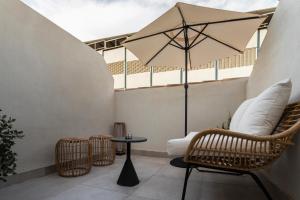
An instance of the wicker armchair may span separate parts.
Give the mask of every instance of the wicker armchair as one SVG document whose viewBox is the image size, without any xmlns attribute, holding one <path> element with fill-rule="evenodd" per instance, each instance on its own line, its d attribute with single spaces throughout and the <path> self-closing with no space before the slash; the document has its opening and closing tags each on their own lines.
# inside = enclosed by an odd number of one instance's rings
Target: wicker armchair
<svg viewBox="0 0 300 200">
<path fill-rule="evenodd" d="M 272 199 L 270 195 L 257 176 L 251 172 L 265 167 L 273 162 L 281 156 L 282 154 L 292 143 L 293 136 L 300 131 L 300 102 L 298 102 L 287 106 L 277 126 L 271 135 L 265 136 L 257 136 L 245 134 L 219 129 L 211 129 L 198 133 L 192 140 L 188 148 L 184 158 L 184 162 L 187 163 L 186 175 L 182 197 L 184 199 L 186 190 L 187 182 L 192 169 L 195 168 L 199 171 L 210 172 L 217 172 L 213 171 L 201 170 L 196 167 L 202 167 L 220 171 L 218 170 L 227 171 L 223 174 L 241 175 L 246 174 L 250 175 L 262 189 L 268 199 Z"/>
</svg>

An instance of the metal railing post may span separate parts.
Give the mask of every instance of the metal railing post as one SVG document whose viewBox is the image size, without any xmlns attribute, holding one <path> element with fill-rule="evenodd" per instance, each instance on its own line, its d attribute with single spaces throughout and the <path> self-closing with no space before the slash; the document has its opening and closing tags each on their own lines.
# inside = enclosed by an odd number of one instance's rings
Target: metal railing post
<svg viewBox="0 0 300 200">
<path fill-rule="evenodd" d="M 256 55 L 256 59 L 258 56 L 259 50 L 260 48 L 260 43 L 261 43 L 260 39 L 261 41 L 260 36 L 260 29 L 258 29 L 257 32 L 257 42 Z"/>
<path fill-rule="evenodd" d="M 150 69 L 150 87 L 154 86 L 153 85 L 153 66 L 151 66 Z"/>
<path fill-rule="evenodd" d="M 128 89 L 127 88 L 127 50 L 128 49 L 124 48 L 124 66 L 123 64 L 124 68 L 124 90 Z"/>
<path fill-rule="evenodd" d="M 183 69 L 181 67 L 180 72 L 180 84 L 183 84 Z"/>
<path fill-rule="evenodd" d="M 215 66 L 215 80 L 219 80 L 219 64 L 218 60 L 215 60 L 214 64 Z"/>
</svg>

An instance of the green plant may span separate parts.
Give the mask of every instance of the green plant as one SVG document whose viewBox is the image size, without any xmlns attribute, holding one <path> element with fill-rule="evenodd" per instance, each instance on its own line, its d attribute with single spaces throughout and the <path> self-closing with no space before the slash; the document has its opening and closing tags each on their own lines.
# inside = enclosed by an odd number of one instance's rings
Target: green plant
<svg viewBox="0 0 300 200">
<path fill-rule="evenodd" d="M 0 108 L 0 180 L 5 182 L 6 181 L 5 177 L 10 175 L 15 174 L 16 166 L 16 158 L 17 154 L 12 150 L 12 146 L 16 143 L 15 142 L 16 139 L 24 137 L 23 132 L 17 130 L 13 128 L 13 124 L 16 120 L 14 119 L 5 115 L 1 114 L 2 110 Z"/>
<path fill-rule="evenodd" d="M 227 130 L 229 130 L 230 125 L 232 117 L 230 113 L 229 113 L 228 117 L 226 121 L 222 123 L 221 128 Z M 219 126 L 216 127 L 219 128 Z"/>
</svg>

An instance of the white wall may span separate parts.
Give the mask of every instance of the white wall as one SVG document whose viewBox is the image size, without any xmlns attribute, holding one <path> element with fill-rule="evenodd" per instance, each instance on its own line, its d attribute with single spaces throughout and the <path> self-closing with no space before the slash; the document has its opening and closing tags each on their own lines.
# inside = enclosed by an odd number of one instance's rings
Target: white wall
<svg viewBox="0 0 300 200">
<path fill-rule="evenodd" d="M 292 77 L 293 89 L 291 98 L 291 102 L 300 101 L 300 38 L 300 25 L 299 21 L 300 15 L 300 1 L 288 0 L 280 1 L 280 2 L 272 21 L 266 37 L 263 44 L 256 64 L 249 80 L 247 94 L 248 98 L 252 97 L 260 93 L 264 89 L 273 83 L 288 77 Z M 298 133 L 295 139 L 296 145 L 291 147 L 278 162 L 276 162 L 268 172 L 270 179 L 282 189 L 295 199 L 300 199 L 300 170 L 300 137 Z"/>
<path fill-rule="evenodd" d="M 114 89 L 123 89 L 125 84 L 124 83 L 124 74 L 115 74 L 117 75 L 113 75 L 114 83 Z"/>
<path fill-rule="evenodd" d="M 138 136 L 143 136 L 148 138 L 148 142 L 140 144 L 136 144 L 132 147 L 136 149 L 162 152 L 166 152 L 166 143 L 168 139 L 184 137 L 184 91 L 183 86 L 176 86 L 174 87 L 166 87 L 139 89 L 134 90 L 120 91 L 116 92 L 115 97 L 115 101 L 116 121 L 121 121 L 125 122 L 129 133 Z M 209 128 L 220 127 L 222 123 L 228 119 L 229 113 L 233 113 L 240 104 L 246 98 L 246 78 L 241 79 L 227 80 L 190 85 L 189 94 L 189 116 L 188 123 L 189 131 L 200 131 Z"/>
<path fill-rule="evenodd" d="M 171 71 L 167 71 L 163 72 L 153 73 L 153 86 L 167 85 L 170 84 L 180 84 L 180 70 L 173 70 Z"/>
<path fill-rule="evenodd" d="M 232 78 L 245 77 L 249 77 L 252 71 L 253 67 L 254 66 L 242 66 L 244 67 L 228 68 L 224 69 L 220 69 L 218 72 L 218 76 L 220 80 L 225 79 Z"/>
<path fill-rule="evenodd" d="M 17 0 L 0 0 L 0 108 L 17 119 L 16 126 L 25 132 L 25 139 L 18 141 L 16 148 L 18 155 L 18 172 L 27 171 L 54 164 L 54 149 L 56 141 L 61 137 L 72 136 L 80 136 L 87 137 L 93 134 L 106 133 L 110 131 L 114 116 L 113 100 L 114 96 L 112 75 L 107 71 L 102 56 L 34 11 Z"/>
<path fill-rule="evenodd" d="M 127 88 L 144 87 L 149 87 L 150 85 L 150 72 L 144 72 L 142 73 L 132 74 L 128 74 L 127 77 Z"/>
</svg>

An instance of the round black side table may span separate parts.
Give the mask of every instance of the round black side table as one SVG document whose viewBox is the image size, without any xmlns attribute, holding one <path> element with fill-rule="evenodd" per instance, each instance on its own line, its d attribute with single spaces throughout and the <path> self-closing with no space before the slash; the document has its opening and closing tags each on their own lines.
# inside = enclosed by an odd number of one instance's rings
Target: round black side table
<svg viewBox="0 0 300 200">
<path fill-rule="evenodd" d="M 147 142 L 147 138 L 141 137 L 133 137 L 129 139 L 128 139 L 124 137 L 116 137 L 111 139 L 112 142 L 117 142 L 126 143 L 127 145 L 127 151 L 126 160 L 123 167 L 117 182 L 118 185 L 125 186 L 134 186 L 140 183 L 134 167 L 131 160 L 131 143 Z"/>
</svg>

